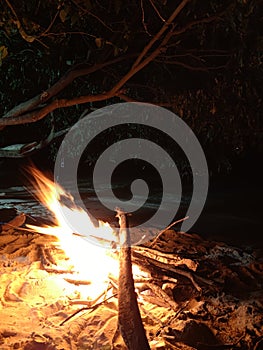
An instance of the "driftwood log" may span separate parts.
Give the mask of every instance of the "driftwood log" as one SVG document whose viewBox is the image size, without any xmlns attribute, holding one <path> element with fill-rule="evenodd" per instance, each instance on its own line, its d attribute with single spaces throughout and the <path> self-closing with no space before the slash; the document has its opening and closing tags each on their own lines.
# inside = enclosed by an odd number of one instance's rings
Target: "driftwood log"
<svg viewBox="0 0 263 350">
<path fill-rule="evenodd" d="M 119 218 L 120 232 L 120 245 L 119 268 L 118 305 L 118 324 L 120 332 L 126 345 L 129 350 L 150 350 L 150 348 L 143 325 L 137 301 L 137 297 L 135 292 L 133 275 L 132 274 L 132 267 L 131 254 L 130 239 L 126 216 L 124 212 L 117 210 L 117 217 Z"/>
</svg>

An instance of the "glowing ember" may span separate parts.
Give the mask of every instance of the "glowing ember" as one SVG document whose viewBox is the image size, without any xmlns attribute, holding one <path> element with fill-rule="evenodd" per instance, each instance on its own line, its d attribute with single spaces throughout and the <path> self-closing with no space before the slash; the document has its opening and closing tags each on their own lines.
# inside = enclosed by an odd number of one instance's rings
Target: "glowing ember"
<svg viewBox="0 0 263 350">
<path fill-rule="evenodd" d="M 109 240 L 116 241 L 116 235 L 108 223 L 99 222 L 99 227 L 95 227 L 86 212 L 74 204 L 74 200 L 71 195 L 67 193 L 57 184 L 55 184 L 35 168 L 30 168 L 30 172 L 33 176 L 32 184 L 36 190 L 35 197 L 54 214 L 54 225 L 37 226 L 31 225 L 27 225 L 28 228 L 39 233 L 51 235 L 57 237 L 59 246 L 70 260 L 70 264 L 74 266 L 76 273 L 72 278 L 80 280 L 90 281 L 91 285 L 85 286 L 85 295 L 89 298 L 94 298 L 101 294 L 107 287 L 109 273 L 116 277 L 118 276 L 118 261 L 113 256 L 112 251 L 101 246 L 103 240 L 99 240 L 100 246 L 91 243 L 85 239 L 85 237 L 76 235 L 69 226 L 65 217 L 65 211 L 71 222 L 77 221 L 83 228 L 82 232 L 76 232 L 82 235 L 96 237 L 105 237 Z M 61 198 L 70 200 L 70 207 L 62 203 Z M 137 273 L 140 268 L 136 267 Z M 62 206 L 64 206 L 62 215 Z"/>
</svg>

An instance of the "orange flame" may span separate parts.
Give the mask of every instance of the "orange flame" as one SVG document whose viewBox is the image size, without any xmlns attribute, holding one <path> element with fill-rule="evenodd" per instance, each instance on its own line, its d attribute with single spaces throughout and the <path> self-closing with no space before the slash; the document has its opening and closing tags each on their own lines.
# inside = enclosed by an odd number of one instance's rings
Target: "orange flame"
<svg viewBox="0 0 263 350">
<path fill-rule="evenodd" d="M 76 221 L 82 224 L 83 230 L 79 234 L 89 235 L 96 237 L 105 237 L 109 240 L 116 240 L 116 235 L 108 223 L 99 222 L 99 227 L 95 227 L 85 211 L 74 204 L 74 200 L 71 195 L 63 190 L 63 188 L 53 182 L 32 166 L 29 171 L 33 175 L 33 179 L 30 180 L 36 190 L 34 196 L 54 214 L 54 225 L 47 225 L 41 226 L 27 225 L 28 228 L 39 233 L 55 236 L 58 238 L 58 244 L 64 251 L 70 262 L 77 274 L 74 279 L 90 281 L 90 285 L 85 285 L 85 294 L 87 298 L 94 298 L 101 294 L 107 287 L 109 273 L 117 277 L 118 275 L 118 262 L 112 255 L 110 250 L 91 243 L 81 236 L 75 235 L 68 223 Z M 62 196 L 70 200 L 70 208 L 61 203 Z"/>
</svg>

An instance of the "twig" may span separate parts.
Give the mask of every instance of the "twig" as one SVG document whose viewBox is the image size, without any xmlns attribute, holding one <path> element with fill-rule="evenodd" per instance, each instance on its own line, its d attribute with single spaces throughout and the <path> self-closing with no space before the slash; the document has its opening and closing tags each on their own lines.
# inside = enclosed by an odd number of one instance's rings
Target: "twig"
<svg viewBox="0 0 263 350">
<path fill-rule="evenodd" d="M 43 265 L 43 268 L 46 272 L 58 274 L 60 275 L 61 274 L 73 274 L 77 271 L 62 269 L 64 268 L 54 267 L 53 265 L 49 266 L 45 264 L 41 264 Z"/>
<path fill-rule="evenodd" d="M 195 272 L 198 266 L 198 263 L 188 258 L 179 257 L 179 256 L 172 253 L 165 253 L 151 248 L 145 247 L 137 246 L 133 248 L 133 255 L 142 255 L 147 258 L 149 257 L 150 258 L 154 260 L 163 262 L 164 263 L 176 266 L 181 265 L 185 265 L 191 270 Z"/>
<path fill-rule="evenodd" d="M 227 62 L 225 65 L 215 66 L 214 67 L 210 66 L 209 67 L 205 66 L 193 66 L 180 61 L 174 60 L 165 60 L 161 59 L 163 60 L 154 60 L 163 64 L 167 64 L 180 66 L 188 70 L 195 71 L 200 71 L 207 72 L 212 70 L 216 70 L 223 69 L 227 67 Z"/>
<path fill-rule="evenodd" d="M 201 19 L 195 20 L 189 23 L 185 26 L 180 29 L 174 31 L 173 34 L 174 35 L 178 35 L 183 33 L 194 26 L 200 24 L 205 23 L 209 23 L 214 21 L 220 19 L 221 16 L 227 12 L 227 10 L 225 10 L 221 12 L 214 16 L 206 17 Z"/>
<path fill-rule="evenodd" d="M 92 305 L 90 304 L 94 301 L 86 300 L 77 299 L 75 300 L 69 301 L 69 304 L 72 305 L 86 305 L 87 307 L 91 307 Z"/>
<path fill-rule="evenodd" d="M 91 283 L 90 281 L 84 280 L 79 280 L 68 278 L 64 278 L 65 281 L 71 284 L 78 285 L 90 285 Z"/>
<path fill-rule="evenodd" d="M 94 303 L 97 303 L 100 299 L 102 297 L 106 295 L 106 293 L 112 288 L 109 288 L 109 284 L 105 291 L 102 292 L 96 299 L 92 300 L 82 300 L 78 299 L 70 300 L 69 303 L 71 305 L 78 305 L 82 304 L 83 305 L 87 305 L 88 308 L 90 308 L 94 306 Z M 117 293 L 113 293 L 112 297 L 117 295 Z M 109 299 L 105 299 L 101 302 L 106 302 L 104 301 Z"/>
<path fill-rule="evenodd" d="M 139 64 L 143 59 L 156 42 L 160 39 L 170 25 L 172 24 L 174 20 L 179 14 L 186 5 L 187 4 L 189 0 L 183 0 L 174 11 L 167 21 L 166 21 L 162 27 L 159 31 L 145 47 L 134 63 L 132 67 L 132 69 L 133 69 L 139 65 Z"/>
<path fill-rule="evenodd" d="M 19 19 L 17 14 L 12 5 L 9 1 L 10 0 L 5 0 L 6 3 L 10 9 L 15 18 L 14 22 L 17 27 L 18 30 L 23 39 L 28 42 L 32 43 L 37 38 L 34 36 L 28 35 L 22 26 L 21 21 Z"/>
<path fill-rule="evenodd" d="M 54 17 L 51 21 L 51 22 L 47 28 L 43 33 L 39 35 L 40 37 L 44 35 L 49 32 L 55 21 L 60 12 L 61 11 L 57 11 Z"/>
<path fill-rule="evenodd" d="M 149 263 L 162 269 L 166 271 L 173 272 L 177 274 L 181 275 L 187 278 L 191 281 L 193 285 L 197 290 L 199 292 L 203 291 L 202 290 L 195 280 L 191 272 L 190 271 L 186 271 L 178 267 L 171 267 L 171 265 L 168 265 L 157 260 L 155 260 L 151 258 L 146 257 L 145 259 L 147 263 Z"/>
<path fill-rule="evenodd" d="M 159 11 L 152 0 L 149 0 L 149 1 L 154 9 L 159 18 L 164 22 L 165 22 L 165 20 L 161 15 Z"/>
<path fill-rule="evenodd" d="M 141 6 L 142 16 L 142 23 L 146 33 L 150 36 L 152 36 L 149 32 L 147 26 L 145 22 L 145 15 L 143 3 L 143 0 L 140 1 Z"/>
<path fill-rule="evenodd" d="M 157 265 L 158 262 L 163 264 L 162 268 L 168 271 L 172 271 L 181 275 L 183 275 L 188 278 L 191 273 L 176 267 L 176 266 L 181 265 L 186 265 L 191 271 L 196 271 L 197 265 L 193 260 L 181 258 L 180 265 L 176 257 L 174 259 L 169 256 L 170 255 L 162 252 L 156 251 L 150 248 L 142 247 L 137 247 L 133 249 L 133 258 L 135 258 L 135 263 L 137 259 L 136 256 L 138 254 L 141 262 L 143 258 L 147 261 L 153 264 L 153 265 Z M 212 287 L 216 285 L 213 281 L 195 274 L 195 279 L 202 283 Z M 161 259 L 161 262 L 158 258 L 158 254 Z M 169 267 L 170 265 L 176 265 L 170 268 Z M 193 275 L 190 279 L 193 282 Z M 142 251 L 146 254 L 141 254 Z M 149 268 L 146 269 L 151 272 Z M 169 277 L 169 282 L 171 279 Z M 197 285 L 195 281 L 194 282 Z M 156 260 L 156 264 L 155 263 Z"/>
<path fill-rule="evenodd" d="M 86 9 L 81 6 L 76 1 L 72 0 L 70 1 L 77 7 L 83 11 L 83 14 L 89 13 L 87 14 L 93 17 L 98 21 L 106 28 L 112 32 L 118 32 L 114 30 L 109 26 L 100 18 L 96 15 L 87 9 Z"/>
<path fill-rule="evenodd" d="M 112 298 L 117 296 L 117 293 L 116 293 L 111 296 L 96 304 L 89 307 L 85 307 L 78 310 L 71 315 L 69 316 L 58 325 L 62 326 L 63 325 L 78 314 L 83 311 L 89 310 L 87 311 L 93 311 L 101 305 L 103 304 Z M 100 295 L 98 299 L 97 297 L 97 300 L 102 296 Z M 104 291 L 103 294 L 105 293 Z"/>
<path fill-rule="evenodd" d="M 253 350 L 260 350 L 259 344 L 260 345 L 262 345 L 263 337 L 262 335 L 259 339 L 259 341 L 258 339 L 255 345 L 254 344 Z"/>
<path fill-rule="evenodd" d="M 167 265 L 158 261 L 155 261 L 154 263 L 161 268 L 175 273 L 183 276 L 189 279 L 192 283 L 195 288 L 196 288 L 198 292 L 201 292 L 202 290 L 201 288 L 194 279 L 194 278 L 191 272 L 190 271 L 186 271 L 180 268 L 176 267 L 167 267 Z"/>
<path fill-rule="evenodd" d="M 119 81 L 108 93 L 115 96 L 125 83 L 132 78 L 135 74 L 141 70 L 156 58 L 162 51 L 163 47 L 168 43 L 170 39 L 173 35 L 173 30 L 168 31 L 168 32 L 164 37 L 161 42 L 153 52 L 146 56 L 148 52 L 155 42 L 160 39 L 161 35 L 166 31 L 168 27 L 179 13 L 180 13 L 189 0 L 183 0 L 173 13 L 169 19 L 162 28 L 144 49 L 126 75 L 121 79 Z"/>
<path fill-rule="evenodd" d="M 177 350 L 178 350 L 178 347 L 174 345 L 166 339 L 168 337 L 165 337 L 164 341 L 166 345 L 168 345 L 171 350 L 174 350 L 172 349 Z"/>
<path fill-rule="evenodd" d="M 152 283 L 146 283 L 146 284 L 152 291 L 155 295 L 163 300 L 166 305 L 169 305 L 170 308 L 175 311 L 178 311 L 178 305 L 174 300 L 170 298 L 164 290 L 156 284 Z"/>
<path fill-rule="evenodd" d="M 155 244 L 162 234 L 168 230 L 173 226 L 178 223 L 182 222 L 188 219 L 189 217 L 190 216 L 185 216 L 187 217 L 178 220 L 172 223 L 164 229 L 161 231 L 159 233 L 151 243 L 150 246 L 151 247 Z"/>
</svg>

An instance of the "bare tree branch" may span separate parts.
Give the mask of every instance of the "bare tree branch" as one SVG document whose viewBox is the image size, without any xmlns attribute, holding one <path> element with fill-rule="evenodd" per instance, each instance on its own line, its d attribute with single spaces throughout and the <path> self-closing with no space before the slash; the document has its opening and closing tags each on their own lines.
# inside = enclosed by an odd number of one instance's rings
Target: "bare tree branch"
<svg viewBox="0 0 263 350">
<path fill-rule="evenodd" d="M 156 60 L 156 62 L 159 62 L 167 64 L 180 66 L 188 70 L 195 71 L 200 71 L 207 72 L 213 70 L 217 70 L 221 69 L 226 68 L 227 64 L 225 65 L 216 66 L 212 67 L 202 66 L 193 66 L 189 64 L 180 61 L 172 60 Z"/>
<path fill-rule="evenodd" d="M 49 32 L 56 20 L 58 15 L 59 15 L 59 11 L 57 11 L 54 17 L 51 21 L 49 25 L 45 31 L 41 34 L 39 35 L 40 37 L 45 34 Z"/>
<path fill-rule="evenodd" d="M 22 26 L 21 21 L 20 21 L 18 16 L 12 5 L 9 1 L 10 0 L 5 0 L 6 3 L 10 9 L 12 13 L 15 18 L 13 21 L 17 27 L 18 30 L 23 39 L 28 42 L 31 43 L 36 40 L 36 36 L 28 35 Z"/>
<path fill-rule="evenodd" d="M 88 66 L 85 64 L 81 64 L 74 67 L 65 73 L 65 75 L 60 78 L 58 82 L 57 82 L 48 89 L 40 94 L 27 101 L 20 104 L 12 109 L 7 113 L 3 117 L 0 121 L 0 125 L 16 125 L 7 121 L 2 121 L 5 119 L 15 120 L 13 118 L 21 115 L 24 113 L 31 111 L 46 102 L 66 88 L 74 80 L 79 77 L 91 74 L 108 66 L 122 61 L 129 58 L 133 57 L 135 55 L 127 55 L 125 56 L 118 57 L 110 61 L 104 63 L 98 64 L 92 66 Z"/>
<path fill-rule="evenodd" d="M 182 0 L 158 32 L 144 48 L 128 71 L 109 91 L 95 95 L 87 95 L 81 96 L 71 99 L 53 99 L 50 103 L 46 104 L 49 100 L 55 97 L 78 77 L 87 75 L 102 69 L 106 67 L 128 59 L 136 55 L 129 55 L 118 57 L 110 61 L 90 66 L 83 64 L 76 66 L 68 71 L 62 78 L 47 90 L 29 100 L 17 106 L 4 115 L 0 120 L 0 128 L 9 125 L 15 125 L 35 122 L 43 118 L 49 113 L 59 108 L 74 106 L 74 105 L 110 99 L 117 96 L 125 100 L 131 100 L 122 90 L 124 85 L 136 74 L 162 54 L 171 38 L 184 32 L 195 25 L 202 23 L 207 23 L 219 19 L 221 15 L 209 17 L 193 21 L 181 29 L 175 30 L 174 20 L 184 8 L 190 0 Z M 173 64 L 177 64 L 192 70 L 202 70 L 206 71 L 207 67 L 193 67 L 185 63 L 173 61 Z M 158 41 L 159 43 L 151 52 L 150 51 Z M 170 63 L 168 60 L 166 63 Z"/>
<path fill-rule="evenodd" d="M 49 113 L 59 108 L 72 106 L 78 104 L 90 102 L 100 101 L 111 98 L 118 95 L 122 87 L 128 80 L 152 61 L 161 53 L 162 47 L 166 45 L 172 35 L 172 31 L 169 31 L 165 36 L 157 48 L 147 57 L 146 55 L 155 42 L 161 38 L 172 22 L 185 6 L 189 0 L 183 0 L 157 34 L 144 49 L 128 72 L 111 90 L 103 94 L 82 96 L 69 100 L 65 99 L 57 100 L 59 99 L 54 100 L 49 104 L 36 111 L 32 111 L 43 104 L 55 96 L 73 81 L 77 77 L 90 74 L 111 64 L 116 63 L 124 59 L 123 57 L 119 57 L 111 61 L 96 65 L 88 68 L 83 66 L 78 69 L 69 70 L 61 79 L 47 90 L 36 96 L 30 100 L 25 102 L 14 108 L 0 119 L 0 127 L 11 125 L 16 125 L 35 122 L 45 117 Z"/>
<path fill-rule="evenodd" d="M 134 63 L 132 68 L 135 68 L 147 54 L 154 44 L 154 43 L 158 41 L 179 14 L 186 5 L 187 4 L 189 0 L 183 0 L 179 5 L 174 11 L 168 20 L 167 20 L 159 31 L 145 47 Z"/>
<path fill-rule="evenodd" d="M 151 35 L 153 34 L 149 33 L 147 26 L 145 22 L 145 13 L 144 9 L 143 0 L 140 1 L 141 6 L 142 16 L 142 23 L 145 31 L 149 36 L 153 36 Z"/>
<path fill-rule="evenodd" d="M 165 22 L 165 20 L 160 13 L 153 1 L 154 0 L 149 0 L 149 1 L 154 9 L 159 18 L 164 22 Z"/>
<path fill-rule="evenodd" d="M 142 52 L 138 57 L 132 67 L 129 71 L 114 87 L 109 93 L 114 94 L 120 89 L 121 89 L 126 82 L 139 71 L 141 70 L 156 58 L 162 51 L 165 46 L 173 35 L 173 30 L 168 31 L 157 48 L 150 54 L 146 56 L 148 52 L 152 46 L 162 35 L 166 31 L 168 27 L 184 7 L 189 0 L 183 0 L 170 17 L 169 20 L 165 23 L 161 29 L 145 48 L 144 48 Z"/>
<path fill-rule="evenodd" d="M 108 93 L 103 94 L 93 95 L 82 96 L 72 99 L 66 100 L 68 99 L 55 99 L 49 104 L 39 110 L 20 115 L 12 117 L 4 118 L 0 119 L 0 126 L 15 125 L 23 124 L 28 123 L 32 123 L 40 120 L 44 118 L 48 114 L 59 108 L 68 107 L 78 104 L 81 104 L 90 102 L 101 101 L 114 97 L 115 95 Z"/>
<path fill-rule="evenodd" d="M 223 14 L 225 14 L 227 10 L 225 10 L 221 12 L 214 16 L 211 16 L 196 20 L 193 21 L 189 23 L 185 26 L 180 29 L 174 31 L 174 35 L 177 35 L 185 33 L 188 30 L 197 25 L 205 23 L 210 23 L 221 18 Z"/>
<path fill-rule="evenodd" d="M 112 32 L 119 32 L 114 30 L 110 27 L 110 26 L 106 24 L 103 20 L 93 13 L 86 8 L 84 8 L 79 4 L 75 1 L 73 0 L 71 0 L 72 3 L 83 12 L 84 16 L 86 13 L 92 17 L 93 17 L 99 22 L 106 28 Z"/>
</svg>

